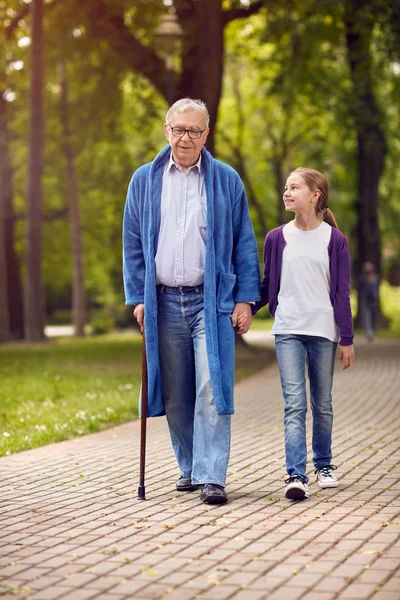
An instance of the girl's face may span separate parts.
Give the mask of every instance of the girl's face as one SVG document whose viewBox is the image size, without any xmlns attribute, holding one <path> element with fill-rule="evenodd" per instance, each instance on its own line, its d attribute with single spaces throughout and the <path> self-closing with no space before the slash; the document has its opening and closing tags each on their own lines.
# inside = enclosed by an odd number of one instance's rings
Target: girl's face
<svg viewBox="0 0 400 600">
<path fill-rule="evenodd" d="M 292 173 L 287 179 L 283 196 L 286 211 L 300 212 L 309 211 L 315 211 L 315 207 L 321 191 L 317 190 L 313 192 L 309 189 L 301 175 L 297 173 Z"/>
</svg>

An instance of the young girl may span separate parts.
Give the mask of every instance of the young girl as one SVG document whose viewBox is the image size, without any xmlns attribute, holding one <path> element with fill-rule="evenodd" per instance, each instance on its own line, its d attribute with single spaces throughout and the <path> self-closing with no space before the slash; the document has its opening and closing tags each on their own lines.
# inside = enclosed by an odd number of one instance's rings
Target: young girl
<svg viewBox="0 0 400 600">
<path fill-rule="evenodd" d="M 273 331 L 285 405 L 284 417 L 286 468 L 289 476 L 286 481 L 285 498 L 299 500 L 308 497 L 308 478 L 306 474 L 306 417 L 307 407 L 305 366 L 307 362 L 313 425 L 312 443 L 315 471 L 320 488 L 338 487 L 338 481 L 333 473 L 331 446 L 333 416 L 331 394 L 336 350 L 339 339 L 339 357 L 344 369 L 350 367 L 354 359 L 352 318 L 349 295 L 350 289 L 350 263 L 347 243 L 343 234 L 339 231 L 333 214 L 328 207 L 328 184 L 324 176 L 316 170 L 301 167 L 293 171 L 287 180 L 283 197 L 286 210 L 294 212 L 294 220 L 269 232 L 266 237 L 264 248 L 264 274 L 261 286 L 261 299 L 253 308 L 253 313 L 268 303 L 270 312 L 274 319 Z"/>
</svg>

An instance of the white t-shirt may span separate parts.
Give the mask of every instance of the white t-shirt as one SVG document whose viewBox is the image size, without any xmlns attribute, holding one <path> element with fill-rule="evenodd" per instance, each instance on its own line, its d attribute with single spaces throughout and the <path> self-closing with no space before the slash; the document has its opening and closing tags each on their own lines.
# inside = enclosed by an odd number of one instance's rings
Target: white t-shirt
<svg viewBox="0 0 400 600">
<path fill-rule="evenodd" d="M 328 247 L 331 235 L 331 226 L 324 221 L 316 229 L 309 231 L 304 231 L 297 228 L 292 221 L 283 227 L 283 233 L 286 244 L 283 251 L 281 280 L 275 319 L 272 330 L 272 334 L 286 334 L 291 333 L 324 337 L 334 342 L 338 342 L 338 329 L 334 319 L 333 309 L 330 299 L 330 277 Z"/>
</svg>

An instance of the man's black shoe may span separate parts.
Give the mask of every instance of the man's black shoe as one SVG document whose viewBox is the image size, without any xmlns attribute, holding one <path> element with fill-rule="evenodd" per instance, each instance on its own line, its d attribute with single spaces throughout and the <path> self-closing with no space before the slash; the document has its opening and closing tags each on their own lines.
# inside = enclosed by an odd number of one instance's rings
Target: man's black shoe
<svg viewBox="0 0 400 600">
<path fill-rule="evenodd" d="M 185 477 L 181 476 L 176 483 L 176 490 L 179 492 L 191 491 L 195 491 L 199 489 L 200 485 L 192 484 L 191 482 L 191 478 L 189 477 Z"/>
<path fill-rule="evenodd" d="M 200 499 L 205 503 L 210 504 L 225 504 L 228 500 L 227 495 L 223 486 L 218 485 L 209 483 L 202 486 L 202 490 L 200 495 Z"/>
</svg>

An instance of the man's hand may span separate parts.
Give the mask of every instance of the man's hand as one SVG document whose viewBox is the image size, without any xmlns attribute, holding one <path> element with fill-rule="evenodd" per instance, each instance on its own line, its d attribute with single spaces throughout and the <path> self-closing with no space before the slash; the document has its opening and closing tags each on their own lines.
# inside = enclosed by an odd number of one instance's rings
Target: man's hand
<svg viewBox="0 0 400 600">
<path fill-rule="evenodd" d="M 355 356 L 354 346 L 352 345 L 348 345 L 350 346 L 339 346 L 339 361 L 344 363 L 343 364 L 343 368 L 344 370 L 350 367 L 352 364 L 354 360 Z"/>
<path fill-rule="evenodd" d="M 140 331 L 143 336 L 144 328 L 144 304 L 137 304 L 134 309 L 133 314 L 137 321 L 140 328 Z"/>
<path fill-rule="evenodd" d="M 250 326 L 252 321 L 252 317 L 251 306 L 247 303 L 241 303 L 236 304 L 231 317 L 232 326 L 235 328 L 237 333 L 241 335 L 247 332 Z"/>
</svg>

